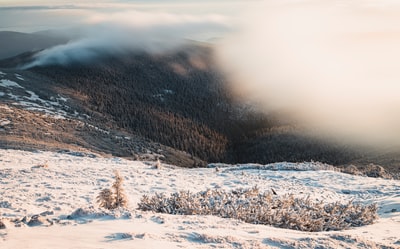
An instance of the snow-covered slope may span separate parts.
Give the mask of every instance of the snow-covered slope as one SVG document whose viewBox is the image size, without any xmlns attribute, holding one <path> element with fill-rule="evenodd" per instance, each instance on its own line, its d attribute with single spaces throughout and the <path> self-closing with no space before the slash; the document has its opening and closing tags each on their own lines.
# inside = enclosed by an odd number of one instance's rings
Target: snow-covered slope
<svg viewBox="0 0 400 249">
<path fill-rule="evenodd" d="M 19 74 L 14 73 L 10 75 L 1 71 L 0 72 L 0 96 L 4 97 L 3 101 L 7 100 L 14 106 L 19 106 L 27 110 L 34 111 L 48 115 L 49 115 L 55 118 L 80 117 L 76 110 L 72 110 L 67 104 L 67 98 L 63 97 L 59 95 L 55 96 L 50 96 L 50 100 L 45 100 L 41 98 L 38 94 L 31 90 L 32 87 L 29 82 L 25 82 L 25 78 Z M 27 88 L 21 85 L 23 83 L 31 87 Z M 4 78 L 6 77 L 11 78 L 12 80 Z"/>
<path fill-rule="evenodd" d="M 158 169 L 154 167 L 154 162 L 129 161 L 118 158 L 104 158 L 97 155 L 80 153 L 29 152 L 13 150 L 0 150 L 0 216 L 6 228 L 0 230 L 0 248 L 253 248 L 400 248 L 400 181 L 349 175 L 333 171 L 329 165 L 314 163 L 301 163 L 297 164 L 283 163 L 265 166 L 257 165 L 212 165 L 219 168 L 184 169 L 169 165 L 163 165 Z M 248 224 L 240 221 L 209 216 L 178 216 L 139 211 L 137 205 L 142 195 L 160 192 L 170 193 L 182 190 L 198 191 L 220 188 L 226 190 L 241 188 L 250 188 L 256 185 L 263 191 L 270 191 L 272 187 L 278 194 L 291 193 L 297 196 L 307 196 L 328 202 L 343 202 L 351 200 L 367 204 L 375 202 L 379 205 L 379 218 L 375 224 L 343 231 L 314 233 L 274 228 L 269 226 Z M 110 187 L 113 182 L 113 172 L 116 168 L 125 179 L 123 186 L 129 199 L 129 211 L 106 214 L 97 208 L 96 197 L 101 189 Z M 39 226 L 28 226 L 26 221 L 31 219 L 33 215 L 39 215 Z"/>
</svg>

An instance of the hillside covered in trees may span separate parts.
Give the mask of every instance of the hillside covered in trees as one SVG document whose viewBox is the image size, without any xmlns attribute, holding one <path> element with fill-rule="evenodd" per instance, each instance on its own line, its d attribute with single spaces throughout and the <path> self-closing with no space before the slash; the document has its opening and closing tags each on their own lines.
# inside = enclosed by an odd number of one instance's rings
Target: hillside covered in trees
<svg viewBox="0 0 400 249">
<path fill-rule="evenodd" d="M 36 67 L 33 71 L 51 78 L 60 85 L 72 89 L 76 95 L 85 96 L 81 100 L 90 115 L 113 121 L 119 128 L 186 152 L 209 162 L 244 162 L 248 161 L 264 163 L 280 160 L 300 161 L 313 159 L 336 163 L 341 163 L 336 156 L 337 151 L 311 142 L 304 143 L 303 139 L 286 134 L 267 135 L 259 130 L 267 130 L 278 124 L 268 117 L 249 108 L 245 110 L 237 103 L 227 87 L 224 78 L 213 61 L 212 49 L 204 46 L 192 46 L 184 50 L 162 55 L 151 55 L 144 53 L 130 53 L 118 56 L 107 56 L 94 62 L 63 66 Z"/>
</svg>

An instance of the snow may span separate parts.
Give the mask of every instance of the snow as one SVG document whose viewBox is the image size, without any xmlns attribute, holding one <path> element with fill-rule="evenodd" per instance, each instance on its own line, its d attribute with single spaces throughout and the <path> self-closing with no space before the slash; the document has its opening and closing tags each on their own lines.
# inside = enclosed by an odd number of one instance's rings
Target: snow
<svg viewBox="0 0 400 249">
<path fill-rule="evenodd" d="M 97 131 L 98 131 L 104 134 L 108 134 L 106 135 L 110 134 L 110 132 L 106 130 L 102 129 L 98 127 L 87 123 L 86 125 L 89 127 L 90 127 L 96 130 Z"/>
<path fill-rule="evenodd" d="M 59 101 L 62 102 L 67 102 L 68 99 L 59 95 L 58 96 L 57 98 L 56 98 L 52 96 L 50 99 L 54 101 L 54 99 L 57 103 Z"/>
<path fill-rule="evenodd" d="M 169 89 L 165 89 L 162 91 L 166 94 L 174 94 L 174 91 Z"/>
<path fill-rule="evenodd" d="M 0 104 L 0 109 L 3 109 L 9 112 L 13 112 L 13 110 L 7 105 Z"/>
<path fill-rule="evenodd" d="M 114 138 L 120 140 L 125 140 L 123 139 L 127 140 L 131 140 L 131 137 L 125 136 L 114 136 Z M 97 126 L 95 129 L 98 130 Z M 104 134 L 104 131 L 100 131 L 103 132 Z"/>
<path fill-rule="evenodd" d="M 14 74 L 17 79 L 24 81 L 25 80 L 22 76 L 18 74 Z"/>
<path fill-rule="evenodd" d="M 60 119 L 64 119 L 70 115 L 76 117 L 80 117 L 79 113 L 75 111 L 73 113 L 69 114 L 64 110 L 68 110 L 72 109 L 66 104 L 67 99 L 61 96 L 55 97 L 51 97 L 51 101 L 45 100 L 41 98 L 35 92 L 28 90 L 24 90 L 30 96 L 23 96 L 17 95 L 11 92 L 9 92 L 6 94 L 10 99 L 15 100 L 12 104 L 16 106 L 21 106 L 27 110 L 41 112 L 54 118 Z"/>
<path fill-rule="evenodd" d="M 1 79 L 0 82 L 0 86 L 8 88 L 12 87 L 17 88 L 24 88 L 21 86 L 17 83 L 13 81 L 6 79 Z"/>
<path fill-rule="evenodd" d="M 330 166 L 314 162 L 297 164 L 283 163 L 264 165 L 249 164 L 241 165 L 213 164 L 208 168 L 186 169 L 164 164 L 158 169 L 154 168 L 155 162 L 131 161 L 119 158 L 108 158 L 82 152 L 46 152 L 40 151 L 30 152 L 14 150 L 0 150 L 0 216 L 6 225 L 6 229 L 0 229 L 0 248 L 7 248 L 54 248 L 231 248 L 382 248 L 383 244 L 389 248 L 400 248 L 400 181 L 350 175 L 332 171 Z M 195 192 L 217 188 L 227 190 L 242 188 L 250 188 L 257 185 L 263 191 L 269 191 L 272 187 L 279 195 L 287 193 L 332 202 L 346 202 L 350 200 L 367 204 L 375 202 L 379 205 L 379 220 L 374 224 L 342 231 L 312 233 L 250 224 L 232 219 L 227 219 L 211 216 L 181 216 L 139 211 L 137 205 L 143 194 L 149 195 L 159 192 L 171 193 L 183 190 Z M 113 170 L 118 170 L 125 180 L 123 186 L 128 197 L 130 217 L 116 213 L 112 215 L 105 215 L 97 208 L 96 197 L 100 190 L 110 187 L 113 182 Z M 11 219 L 33 216 L 47 211 L 47 220 L 59 220 L 55 225 L 30 227 L 24 224 L 16 228 Z M 79 208 L 92 211 L 86 214 L 66 218 Z"/>
<path fill-rule="evenodd" d="M 12 122 L 10 120 L 6 119 L 0 119 L 0 126 L 4 126 L 9 124 Z"/>
<path fill-rule="evenodd" d="M 30 97 L 24 97 L 27 99 L 32 101 L 36 101 L 45 102 L 41 99 L 40 99 L 38 95 L 31 91 L 28 91 L 27 89 L 26 93 L 30 94 Z"/>
<path fill-rule="evenodd" d="M 171 90 L 167 89 L 163 89 L 162 93 L 163 91 L 163 93 L 154 94 L 153 96 L 154 98 L 158 98 L 160 101 L 164 102 L 165 100 L 165 95 L 171 95 L 175 93 Z"/>
<path fill-rule="evenodd" d="M 82 115 L 75 110 L 68 106 L 67 101 L 68 99 L 59 95 L 55 96 L 50 96 L 50 100 L 45 100 L 41 98 L 38 94 L 33 91 L 27 89 L 16 82 L 8 79 L 0 79 L 0 86 L 7 89 L 4 91 L 0 91 L 0 97 L 6 97 L 16 102 L 11 103 L 16 106 L 20 106 L 27 110 L 40 112 L 58 119 L 64 119 L 70 117 L 75 117 L 83 119 L 87 119 L 88 115 Z M 25 81 L 25 79 L 19 74 L 13 74 L 18 80 Z M 0 72 L 0 78 L 7 74 Z"/>
</svg>

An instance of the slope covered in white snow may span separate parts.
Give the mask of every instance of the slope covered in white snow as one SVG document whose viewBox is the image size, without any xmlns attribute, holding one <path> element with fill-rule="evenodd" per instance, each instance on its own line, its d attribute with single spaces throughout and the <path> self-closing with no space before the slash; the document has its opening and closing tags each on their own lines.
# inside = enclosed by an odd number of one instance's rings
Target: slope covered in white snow
<svg viewBox="0 0 400 249">
<path fill-rule="evenodd" d="M 153 162 L 128 161 L 120 158 L 105 158 L 91 154 L 66 152 L 62 153 L 44 152 L 30 152 L 11 150 L 0 150 L 0 216 L 6 228 L 0 230 L 0 248 L 7 248 L 55 248 L 161 248 L 244 248 L 400 248 L 400 181 L 349 175 L 333 171 L 329 165 L 314 163 L 259 165 L 218 165 L 219 168 L 184 169 L 169 165 L 156 169 Z M 257 185 L 262 191 L 270 191 L 272 187 L 278 195 L 289 193 L 299 196 L 309 196 L 314 199 L 329 202 L 345 202 L 352 200 L 365 204 L 375 203 L 379 205 L 379 218 L 375 224 L 342 231 L 312 233 L 250 224 L 235 220 L 209 216 L 181 216 L 139 211 L 136 206 L 144 194 L 169 193 L 188 190 L 195 192 L 211 189 L 233 190 L 239 188 L 250 188 Z M 96 197 L 101 190 L 110 187 L 113 182 L 113 172 L 116 168 L 125 179 L 123 186 L 129 200 L 128 210 L 108 212 L 97 208 Z"/>
</svg>

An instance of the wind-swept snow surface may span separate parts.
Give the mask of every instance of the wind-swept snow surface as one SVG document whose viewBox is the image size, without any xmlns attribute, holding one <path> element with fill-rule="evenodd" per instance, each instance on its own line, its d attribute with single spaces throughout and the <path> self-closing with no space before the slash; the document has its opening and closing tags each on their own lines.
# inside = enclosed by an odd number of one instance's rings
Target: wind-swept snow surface
<svg viewBox="0 0 400 249">
<path fill-rule="evenodd" d="M 219 168 L 184 169 L 168 165 L 155 166 L 155 162 L 130 161 L 118 158 L 104 158 L 96 155 L 74 152 L 30 152 L 11 150 L 0 150 L 0 219 L 6 228 L 0 230 L 0 248 L 91 248 L 268 248 L 400 248 L 400 181 L 356 176 L 335 172 L 327 165 L 316 163 L 302 163 L 298 164 L 282 163 L 270 165 L 213 165 Z M 330 202 L 347 202 L 351 200 L 365 204 L 377 203 L 379 207 L 379 218 L 375 224 L 336 232 L 303 232 L 260 225 L 254 225 L 231 219 L 227 219 L 211 216 L 189 216 L 171 215 L 139 211 L 137 205 L 143 195 L 151 195 L 155 193 L 170 193 L 187 190 L 195 192 L 211 189 L 231 190 L 241 188 L 250 188 L 256 186 L 262 191 L 275 191 L 279 196 L 287 193 Z M 111 187 L 115 169 L 124 177 L 124 188 L 129 201 L 128 210 L 106 211 L 97 208 L 96 197 L 102 189 Z"/>
</svg>

